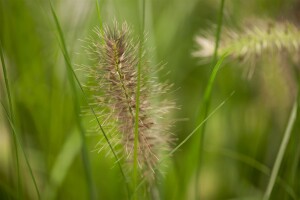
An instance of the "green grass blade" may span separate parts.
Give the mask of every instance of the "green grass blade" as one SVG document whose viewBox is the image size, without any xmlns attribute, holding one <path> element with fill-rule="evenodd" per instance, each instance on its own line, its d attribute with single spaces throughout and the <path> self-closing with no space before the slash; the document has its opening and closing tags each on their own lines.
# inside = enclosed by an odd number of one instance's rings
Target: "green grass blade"
<svg viewBox="0 0 300 200">
<path fill-rule="evenodd" d="M 11 118 L 12 116 L 13 111 L 12 107 L 12 103 L 10 90 L 10 86 L 8 80 L 7 72 L 4 58 L 2 47 L 2 43 L 0 40 L 0 51 L 1 61 L 3 73 L 5 82 L 6 92 L 8 97 L 9 111 Z"/>
<path fill-rule="evenodd" d="M 225 0 L 221 0 L 220 8 L 219 10 L 218 21 L 216 34 L 215 39 L 216 37 L 215 42 L 214 54 L 212 60 L 212 65 L 214 65 L 214 64 L 217 60 L 218 55 L 219 41 L 220 43 L 221 30 L 223 22 L 223 16 L 224 10 Z"/>
<path fill-rule="evenodd" d="M 0 39 L 0 54 L 2 67 L 5 83 L 5 87 L 8 98 L 9 110 L 10 116 L 12 120 L 13 123 L 14 121 L 13 109 L 12 104 L 11 95 L 7 72 L 5 62 L 2 47 L 2 43 Z M 17 142 L 15 135 L 13 135 L 13 141 L 14 149 L 16 160 L 17 173 L 18 185 L 18 193 L 20 199 L 21 197 L 21 188 L 22 188 L 21 184 L 20 167 L 19 160 L 19 156 Z"/>
<path fill-rule="evenodd" d="M 297 171 L 300 161 L 300 146 L 298 143 L 300 136 L 299 134 L 295 134 L 294 140 L 295 141 L 293 147 L 295 154 L 294 159 L 291 165 L 289 176 L 289 181 L 290 185 L 295 186 L 296 186 L 297 182 L 297 175 L 298 169 Z M 300 72 L 298 68 L 298 65 L 293 64 L 294 73 L 295 75 L 295 79 L 297 82 L 298 91 L 297 92 L 297 103 L 298 101 L 297 113 L 299 113 L 300 111 Z M 294 132 L 298 133 L 300 130 L 300 118 L 299 114 L 298 114 L 295 120 L 296 120 L 295 123 Z"/>
<path fill-rule="evenodd" d="M 223 62 L 227 55 L 228 54 L 225 54 L 221 56 L 221 57 L 215 65 L 211 74 L 209 80 L 208 84 L 205 90 L 204 96 L 204 100 L 203 104 L 204 112 L 202 116 L 200 113 L 199 113 L 197 121 L 199 124 L 204 119 L 207 117 L 209 109 L 209 105 L 211 100 L 211 95 L 214 82 L 218 72 Z M 199 129 L 197 134 L 199 134 L 203 135 L 205 131 L 205 125 L 207 124 L 203 124 L 202 128 L 200 131 Z M 201 139 L 203 139 L 202 137 Z"/>
<path fill-rule="evenodd" d="M 169 155 L 171 155 L 176 151 L 185 143 L 195 134 L 196 134 L 199 129 L 203 126 L 205 125 L 209 118 L 210 118 L 223 106 L 234 93 L 233 91 L 230 96 L 221 103 L 208 115 L 207 115 L 203 121 L 198 124 L 200 125 L 196 126 L 196 127 L 184 140 L 171 151 Z"/>
<path fill-rule="evenodd" d="M 285 151 L 287 147 L 291 134 L 297 115 L 297 109 L 298 107 L 297 100 L 294 104 L 292 109 L 290 115 L 286 129 L 284 134 L 283 139 L 281 143 L 279 151 L 276 157 L 276 159 L 272 170 L 270 179 L 269 180 L 267 188 L 264 195 L 263 200 L 267 200 L 270 199 L 271 194 L 275 183 L 276 178 L 277 178 L 280 167 L 284 156 Z"/>
<path fill-rule="evenodd" d="M 42 199 L 40 197 L 40 193 L 38 188 L 36 180 L 33 173 L 32 168 L 30 164 L 27 156 L 25 152 L 19 136 L 19 134 L 17 134 L 17 132 L 10 116 L 9 115 L 8 111 L 6 110 L 2 101 L 1 100 L 1 104 L 5 112 L 6 116 L 8 120 L 14 136 L 15 137 L 17 142 L 20 147 L 21 150 L 23 154 L 27 165 L 29 169 L 30 175 L 32 179 L 37 193 L 38 199 Z"/>
<path fill-rule="evenodd" d="M 68 77 L 74 97 L 74 101 L 75 119 L 79 129 L 81 137 L 82 143 L 82 154 L 84 169 L 86 176 L 88 187 L 88 188 L 90 199 L 96 199 L 96 194 L 95 185 L 94 187 L 92 176 L 89 157 L 88 155 L 86 142 L 84 130 L 81 120 L 79 116 L 80 112 L 79 105 L 78 97 L 75 84 L 73 77 L 73 73 L 72 66 L 69 55 L 67 50 L 65 41 L 61 27 L 59 23 L 58 18 L 56 14 L 51 1 L 49 1 L 50 3 L 52 16 L 53 16 L 58 33 L 60 40 L 61 44 L 60 46 L 62 50 L 67 66 L 67 71 Z"/>
<path fill-rule="evenodd" d="M 101 13 L 99 1 L 100 0 L 96 0 L 97 13 L 99 22 L 100 33 L 102 33 L 102 26 L 103 28 Z"/>
<path fill-rule="evenodd" d="M 65 60 L 67 64 L 68 74 L 73 76 L 71 80 L 71 84 L 73 84 L 73 90 L 76 90 L 73 78 L 74 77 L 76 82 L 79 87 L 81 92 L 82 92 L 83 96 L 85 102 L 89 107 L 96 120 L 99 127 L 115 158 L 121 173 L 126 185 L 126 190 L 128 195 L 130 195 L 130 192 L 127 178 L 126 177 L 121 165 L 120 160 L 117 155 L 114 149 L 105 132 L 99 120 L 93 107 L 88 103 L 86 95 L 80 82 L 76 74 L 73 69 L 67 50 L 65 43 L 64 37 L 62 31 L 57 17 L 52 4 L 50 0 L 50 2 L 52 14 L 54 18 L 56 26 L 58 30 L 60 40 L 62 44 L 61 45 L 62 52 L 64 56 Z M 84 144 L 84 148 L 86 149 L 86 144 Z"/>
<path fill-rule="evenodd" d="M 68 137 L 65 142 L 63 147 L 58 156 L 51 171 L 50 178 L 50 183 L 46 188 L 44 194 L 45 194 L 44 199 L 49 199 L 49 200 L 57 198 L 56 193 L 57 195 L 57 190 L 62 183 L 71 165 L 81 148 L 81 139 L 78 133 L 74 133 Z"/>
<path fill-rule="evenodd" d="M 197 122 L 201 121 L 206 118 L 207 114 L 208 115 L 211 98 L 212 87 L 217 73 L 221 65 L 215 64 L 217 60 L 218 54 L 218 50 L 221 32 L 222 25 L 225 0 L 221 0 L 221 2 L 219 12 L 217 28 L 215 39 L 215 43 L 214 54 L 212 60 L 213 71 L 212 72 L 210 76 L 208 84 L 205 90 L 204 99 L 203 103 L 200 107 L 198 115 L 197 113 L 198 118 Z M 206 123 L 204 123 L 202 127 L 198 132 L 199 137 L 198 158 L 196 171 L 195 186 L 195 196 L 197 200 L 198 194 L 198 181 L 200 174 L 201 166 L 203 162 L 202 161 L 203 146 L 205 135 Z M 219 59 L 223 61 L 223 60 L 226 56 L 227 55 L 223 55 L 221 59 Z"/>
</svg>

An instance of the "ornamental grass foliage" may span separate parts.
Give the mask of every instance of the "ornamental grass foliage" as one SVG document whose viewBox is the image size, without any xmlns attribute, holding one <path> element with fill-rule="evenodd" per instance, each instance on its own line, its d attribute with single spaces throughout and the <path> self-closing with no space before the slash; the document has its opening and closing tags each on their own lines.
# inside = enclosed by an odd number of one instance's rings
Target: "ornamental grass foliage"
<svg viewBox="0 0 300 200">
<path fill-rule="evenodd" d="M 299 93 L 300 89 L 299 56 L 300 45 L 299 16 L 299 4 L 297 0 L 226 1 L 174 0 L 140 1 L 118 0 L 114 1 L 54 0 L 35 2 L 31 0 L 10 0 L 0 2 L 0 199 L 88 199 L 155 200 L 172 199 L 176 200 L 237 199 L 290 199 L 297 200 L 300 196 L 300 144 Z M 216 29 L 206 29 L 208 21 L 216 25 Z M 241 72 L 253 79 L 243 80 Z M 77 38 L 86 38 L 82 47 Z M 75 63 L 88 63 L 75 69 Z M 148 51 L 148 46 L 155 47 L 155 51 Z M 165 65 L 157 64 L 162 60 Z M 228 26 L 222 23 L 238 25 Z"/>
</svg>

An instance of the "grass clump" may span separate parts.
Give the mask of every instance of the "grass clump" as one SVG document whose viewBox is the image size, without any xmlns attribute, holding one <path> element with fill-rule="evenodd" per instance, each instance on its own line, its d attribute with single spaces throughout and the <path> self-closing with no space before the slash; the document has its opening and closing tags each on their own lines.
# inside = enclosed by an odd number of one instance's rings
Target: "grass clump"
<svg viewBox="0 0 300 200">
<path fill-rule="evenodd" d="M 57 1 L 8 0 L 0 2 L 0 38 L 1 42 L 0 85 L 0 139 L 6 151 L 1 151 L 0 178 L 0 199 L 38 199 L 39 193 L 42 199 L 126 199 L 157 200 L 171 199 L 176 200 L 197 199 L 299 199 L 300 154 L 299 137 L 299 44 L 299 5 L 296 0 L 276 1 L 201 1 L 197 0 L 133 1 L 128 0 L 100 1 L 71 0 Z M 86 37 L 95 26 L 99 26 L 83 44 L 76 39 Z M 244 80 L 237 66 L 241 67 L 251 80 Z M 76 72 L 74 63 L 88 63 Z M 82 115 L 82 107 L 88 108 L 88 115 Z M 181 105 L 181 109 L 176 109 L 173 98 Z M 215 24 L 216 30 L 204 32 Z M 199 29 L 202 33 L 193 40 Z M 159 62 L 166 63 L 162 68 Z M 149 47 L 155 47 L 150 53 Z M 174 138 L 179 138 L 175 145 Z"/>
</svg>

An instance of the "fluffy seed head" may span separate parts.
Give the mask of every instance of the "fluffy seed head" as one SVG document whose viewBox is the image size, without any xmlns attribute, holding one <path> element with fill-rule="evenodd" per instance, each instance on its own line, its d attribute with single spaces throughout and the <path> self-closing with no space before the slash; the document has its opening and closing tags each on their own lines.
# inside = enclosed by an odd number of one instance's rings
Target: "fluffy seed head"
<svg viewBox="0 0 300 200">
<path fill-rule="evenodd" d="M 114 147 L 119 149 L 119 154 L 123 159 L 130 170 L 133 163 L 134 135 L 136 104 L 137 72 L 137 67 L 140 61 L 142 66 L 141 75 L 140 101 L 138 121 L 139 131 L 138 144 L 138 163 L 143 176 L 149 177 L 153 177 L 153 173 L 159 160 L 169 148 L 169 144 L 171 140 L 169 129 L 172 123 L 168 118 L 169 111 L 175 107 L 174 103 L 164 98 L 170 89 L 170 85 L 158 83 L 157 79 L 154 72 L 146 61 L 145 52 L 139 58 L 139 43 L 134 41 L 125 22 L 121 27 L 116 23 L 113 27 L 106 26 L 103 31 L 96 30 L 96 37 L 90 39 L 89 52 L 92 52 L 92 56 L 96 61 L 96 66 L 89 68 L 90 75 L 95 85 L 88 85 L 94 95 L 93 102 L 98 108 L 102 116 L 100 116 L 112 142 L 114 142 Z M 100 142 L 99 148 L 102 149 L 104 144 Z"/>
<path fill-rule="evenodd" d="M 225 53 L 235 58 L 238 58 L 244 60 L 251 60 L 255 59 L 264 54 L 269 53 L 280 53 L 285 51 L 292 55 L 296 55 L 299 51 L 300 43 L 300 32 L 298 28 L 294 25 L 288 22 L 276 22 L 269 20 L 253 20 L 249 23 L 245 22 L 246 27 L 242 27 L 242 31 L 236 31 L 231 29 L 225 28 L 222 34 L 218 51 L 219 56 Z M 214 47 L 214 39 L 210 36 L 214 34 L 209 34 L 205 36 L 198 36 L 195 38 L 198 48 L 193 54 L 194 56 L 203 58 L 212 56 Z"/>
</svg>

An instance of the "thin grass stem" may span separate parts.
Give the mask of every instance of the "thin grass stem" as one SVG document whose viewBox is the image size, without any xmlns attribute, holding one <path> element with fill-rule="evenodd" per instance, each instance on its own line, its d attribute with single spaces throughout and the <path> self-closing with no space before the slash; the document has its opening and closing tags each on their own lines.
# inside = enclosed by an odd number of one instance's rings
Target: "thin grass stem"
<svg viewBox="0 0 300 200">
<path fill-rule="evenodd" d="M 4 77 L 6 91 L 8 99 L 9 108 L 9 112 L 12 119 L 13 118 L 12 115 L 13 112 L 12 103 L 10 89 L 10 85 L 9 85 L 7 72 L 4 58 L 2 47 L 2 43 L 0 40 L 0 52 L 2 68 Z"/>
<path fill-rule="evenodd" d="M 8 99 L 9 109 L 10 116 L 11 118 L 13 123 L 14 123 L 14 119 L 12 102 L 11 98 L 10 85 L 9 85 L 7 72 L 5 62 L 2 47 L 2 43 L 0 39 L 0 55 L 1 59 L 2 67 L 5 83 L 5 87 Z M 21 198 L 22 198 L 21 191 L 22 186 L 21 184 L 20 167 L 19 160 L 19 156 L 17 142 L 16 138 L 13 134 L 13 143 L 16 160 L 17 173 L 18 191 L 17 189 L 18 197 Z"/>
<path fill-rule="evenodd" d="M 88 155 L 86 142 L 83 125 L 79 116 L 80 112 L 79 106 L 78 95 L 76 89 L 75 83 L 73 78 L 72 67 L 69 55 L 66 46 L 65 41 L 62 30 L 59 23 L 58 19 L 51 1 L 49 0 L 51 8 L 51 12 L 54 19 L 55 23 L 57 29 L 61 44 L 60 46 L 64 56 L 66 62 L 68 67 L 67 70 L 68 77 L 74 97 L 74 101 L 75 119 L 79 129 L 80 135 L 81 133 L 82 147 L 82 154 L 84 169 L 86 176 L 88 187 L 89 192 L 89 196 L 92 200 L 96 199 L 96 191 L 93 183 L 89 157 Z"/>
<path fill-rule="evenodd" d="M 99 22 L 100 33 L 102 33 L 102 29 L 103 25 L 102 22 L 101 11 L 100 7 L 99 0 L 96 0 L 97 13 Z"/>
<path fill-rule="evenodd" d="M 297 84 L 298 89 L 296 99 L 293 105 L 290 115 L 289 119 L 280 148 L 275 161 L 268 184 L 267 188 L 264 195 L 263 200 L 267 200 L 270 199 L 271 194 L 275 183 L 274 183 L 278 175 L 279 170 L 282 162 L 283 157 L 285 152 L 294 127 L 296 121 L 299 117 L 298 113 L 300 108 L 300 80 L 297 67 L 294 66 L 295 76 L 296 76 Z M 300 161 L 296 160 L 293 164 L 291 172 L 291 177 L 294 177 L 296 172 L 295 167 L 296 169 L 298 162 Z M 298 154 L 300 153 L 296 152 L 296 158 L 297 159 L 299 158 Z M 299 149 L 298 147 L 296 151 Z"/>
<path fill-rule="evenodd" d="M 62 52 L 64 56 L 69 74 L 74 77 L 76 82 L 79 87 L 81 92 L 82 92 L 85 103 L 86 103 L 94 116 L 100 129 L 114 156 L 117 163 L 122 176 L 125 182 L 127 195 L 130 199 L 130 191 L 127 178 L 126 177 L 121 165 L 120 160 L 117 155 L 102 126 L 99 120 L 93 107 L 89 104 L 88 103 L 86 95 L 84 90 L 74 70 L 73 69 L 67 50 L 65 43 L 64 37 L 62 31 L 56 14 L 52 4 L 50 0 L 50 3 L 51 7 L 53 18 L 54 16 L 55 23 L 59 33 L 60 41 L 62 42 L 61 47 Z M 76 92 L 76 89 L 74 84 L 73 90 Z M 85 140 L 85 136 L 81 134 L 83 139 Z M 73 77 L 70 82 L 74 82 Z M 90 191 L 90 193 L 94 193 L 94 191 Z M 89 181 L 91 185 L 92 184 L 90 179 Z M 79 115 L 77 115 L 77 118 L 79 118 Z M 85 147 L 87 145 L 84 143 Z"/>
<path fill-rule="evenodd" d="M 51 171 L 49 180 L 50 184 L 48 184 L 43 193 L 43 199 L 52 200 L 57 199 L 57 191 L 59 187 L 62 183 L 70 167 L 81 148 L 81 140 L 80 136 L 76 131 L 69 136 L 63 146 L 55 161 Z"/>
<path fill-rule="evenodd" d="M 221 0 L 220 8 L 219 11 L 217 29 L 215 38 L 215 43 L 214 54 L 212 60 L 211 65 L 214 66 L 207 85 L 205 91 L 203 104 L 202 104 L 197 115 L 198 117 L 197 123 L 198 121 L 198 123 L 207 117 L 209 110 L 211 99 L 212 88 L 216 75 L 219 70 L 220 66 L 220 64 L 215 64 L 217 60 L 218 54 L 218 50 L 220 38 L 223 19 L 223 15 L 225 0 Z M 198 181 L 200 174 L 202 162 L 203 155 L 203 147 L 205 135 L 206 126 L 205 122 L 202 127 L 198 132 L 199 138 L 200 138 L 198 150 L 197 166 L 196 170 L 195 187 L 195 199 L 199 199 L 198 196 L 199 195 L 198 188 L 199 188 Z M 227 55 L 223 55 L 221 63 L 226 56 Z M 203 109 L 203 113 L 201 113 L 202 111 Z"/>
<path fill-rule="evenodd" d="M 6 116 L 8 120 L 14 136 L 16 139 L 17 143 L 20 147 L 21 150 L 23 154 L 27 165 L 29 169 L 30 175 L 33 181 L 37 194 L 39 200 L 41 199 L 40 194 L 35 177 L 34 176 L 32 168 L 30 164 L 27 156 L 24 150 L 24 148 L 21 142 L 19 135 L 16 130 L 12 120 L 8 112 L 4 106 L 3 102 L 1 100 L 1 104 L 5 112 Z"/>
<path fill-rule="evenodd" d="M 295 149 L 293 150 L 294 154 L 294 159 L 291 163 L 291 164 L 288 177 L 289 184 L 292 186 L 295 186 L 295 182 L 297 178 L 297 169 L 299 165 L 300 157 L 300 146 L 298 143 L 299 139 L 300 139 L 299 134 L 294 134 L 294 137 L 289 139 L 294 142 L 293 143 L 289 145 L 290 149 Z M 289 60 L 293 68 L 295 76 L 295 79 L 297 83 L 297 87 L 298 89 L 296 99 L 298 105 L 297 109 L 297 113 L 299 113 L 300 112 L 300 76 L 298 66 L 299 65 L 295 65 L 292 60 Z M 299 114 L 296 117 L 294 124 L 295 122 L 295 124 L 293 128 L 293 131 L 298 133 L 300 129 L 299 130 L 300 119 Z M 284 199 L 288 199 L 289 197 L 287 194 Z"/>
<path fill-rule="evenodd" d="M 288 122 L 280 147 L 279 151 L 276 157 L 276 158 L 271 174 L 268 184 L 267 188 L 264 195 L 263 200 L 269 200 L 279 171 L 284 155 L 286 149 L 292 132 L 293 126 L 294 126 L 297 115 L 297 111 L 298 105 L 297 100 L 296 100 L 292 108 Z"/>
</svg>

